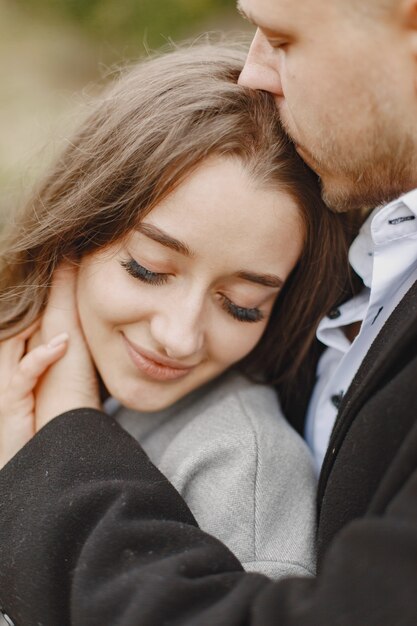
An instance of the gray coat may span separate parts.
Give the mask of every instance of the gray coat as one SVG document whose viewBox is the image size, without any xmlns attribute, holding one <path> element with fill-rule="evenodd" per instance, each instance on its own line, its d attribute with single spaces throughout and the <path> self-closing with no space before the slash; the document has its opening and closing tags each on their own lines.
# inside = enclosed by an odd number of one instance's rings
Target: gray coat
<svg viewBox="0 0 417 626">
<path fill-rule="evenodd" d="M 187 503 L 202 529 L 223 541 L 241 561 L 246 570 L 260 572 L 274 578 L 291 575 L 306 575 L 315 573 L 315 541 L 316 481 L 310 455 L 305 443 L 283 417 L 274 390 L 266 386 L 252 383 L 236 373 L 230 373 L 198 390 L 167 409 L 158 413 L 141 413 L 119 408 L 114 415 L 118 422 L 140 442 L 151 459 L 173 484 Z"/>
</svg>

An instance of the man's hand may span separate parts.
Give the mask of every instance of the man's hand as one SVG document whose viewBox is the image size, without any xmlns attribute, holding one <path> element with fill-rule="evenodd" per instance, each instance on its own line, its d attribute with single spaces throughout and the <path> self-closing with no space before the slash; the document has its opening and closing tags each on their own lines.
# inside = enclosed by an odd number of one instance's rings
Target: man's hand
<svg viewBox="0 0 417 626">
<path fill-rule="evenodd" d="M 77 267 L 68 263 L 64 263 L 55 272 L 47 306 L 41 320 L 41 325 L 34 339 L 42 344 L 49 341 L 53 337 L 62 333 L 67 333 L 69 337 L 67 349 L 64 356 L 45 372 L 38 384 L 35 391 L 36 403 L 35 411 L 36 423 L 36 432 L 57 415 L 69 410 L 86 407 L 100 409 L 100 404 L 97 378 L 92 360 L 80 325 L 76 303 L 76 291 Z"/>
</svg>

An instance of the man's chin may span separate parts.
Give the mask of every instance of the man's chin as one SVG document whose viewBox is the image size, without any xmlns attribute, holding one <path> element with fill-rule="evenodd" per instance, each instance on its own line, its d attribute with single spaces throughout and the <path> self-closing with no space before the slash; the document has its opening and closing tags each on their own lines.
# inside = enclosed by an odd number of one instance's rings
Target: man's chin
<svg viewBox="0 0 417 626">
<path fill-rule="evenodd" d="M 403 194 L 416 188 L 416 181 L 410 176 L 395 176 L 395 172 L 387 170 L 378 172 L 363 169 L 360 175 L 356 172 L 347 172 L 344 176 L 320 175 L 322 197 L 327 206 L 333 211 L 339 213 L 359 209 L 368 210 L 388 203 L 398 198 Z"/>
<path fill-rule="evenodd" d="M 335 189 L 332 187 L 327 188 L 322 182 L 322 198 L 325 203 L 329 209 L 333 212 L 337 213 L 341 213 L 349 211 L 361 207 L 361 205 L 354 202 L 349 194 L 345 193 L 341 193 L 340 189 Z"/>
<path fill-rule="evenodd" d="M 323 200 L 330 210 L 336 213 L 342 213 L 354 210 L 363 209 L 372 209 L 380 203 L 380 200 L 372 199 L 366 190 L 361 190 L 359 186 L 336 180 L 321 178 L 321 194 Z"/>
</svg>

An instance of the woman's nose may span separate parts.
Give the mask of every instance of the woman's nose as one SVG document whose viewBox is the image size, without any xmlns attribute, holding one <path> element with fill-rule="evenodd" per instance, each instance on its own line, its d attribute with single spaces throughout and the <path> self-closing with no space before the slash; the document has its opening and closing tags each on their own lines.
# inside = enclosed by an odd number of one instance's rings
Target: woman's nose
<svg viewBox="0 0 417 626">
<path fill-rule="evenodd" d="M 172 307 L 168 310 L 157 313 L 152 317 L 151 324 L 151 333 L 154 340 L 165 353 L 169 357 L 175 359 L 183 359 L 190 357 L 200 352 L 204 343 L 204 331 L 202 325 L 201 312 L 200 307 L 186 305 L 181 307 Z"/>
<path fill-rule="evenodd" d="M 239 85 L 256 90 L 263 90 L 269 92 L 273 95 L 279 97 L 283 97 L 281 79 L 277 59 L 274 54 L 274 50 L 262 32 L 258 29 L 253 40 L 244 66 L 238 80 Z"/>
</svg>

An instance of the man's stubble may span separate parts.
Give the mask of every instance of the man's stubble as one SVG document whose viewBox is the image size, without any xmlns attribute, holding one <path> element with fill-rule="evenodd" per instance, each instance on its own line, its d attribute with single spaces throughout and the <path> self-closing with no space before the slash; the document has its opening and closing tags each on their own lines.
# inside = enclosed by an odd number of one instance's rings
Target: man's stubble
<svg viewBox="0 0 417 626">
<path fill-rule="evenodd" d="M 337 120 L 329 124 L 322 124 L 326 130 L 316 128 L 310 145 L 305 146 L 311 155 L 311 160 L 308 164 L 320 177 L 323 199 L 330 209 L 336 212 L 343 212 L 355 209 L 373 208 L 388 202 L 409 191 L 417 186 L 417 144 L 415 136 L 398 122 L 398 115 L 375 96 L 370 103 L 366 115 L 368 122 L 359 132 L 353 123 L 351 133 L 349 127 L 349 119 Z M 294 139 L 284 116 L 281 114 L 281 122 L 290 139 Z M 364 112 L 358 112 L 362 117 Z"/>
</svg>

